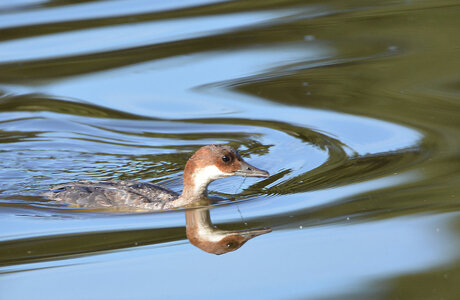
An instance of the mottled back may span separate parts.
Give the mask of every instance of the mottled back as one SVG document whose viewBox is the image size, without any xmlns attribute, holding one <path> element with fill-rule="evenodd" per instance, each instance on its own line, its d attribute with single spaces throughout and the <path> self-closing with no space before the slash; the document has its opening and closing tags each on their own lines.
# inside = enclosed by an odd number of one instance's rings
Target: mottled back
<svg viewBox="0 0 460 300">
<path fill-rule="evenodd" d="M 52 200 L 62 201 L 75 207 L 90 208 L 107 208 L 125 210 L 159 210 L 169 208 L 168 203 L 179 198 L 178 194 L 166 188 L 148 183 L 129 181 L 79 181 L 75 182 L 63 184 L 54 187 L 44 195 Z"/>
</svg>

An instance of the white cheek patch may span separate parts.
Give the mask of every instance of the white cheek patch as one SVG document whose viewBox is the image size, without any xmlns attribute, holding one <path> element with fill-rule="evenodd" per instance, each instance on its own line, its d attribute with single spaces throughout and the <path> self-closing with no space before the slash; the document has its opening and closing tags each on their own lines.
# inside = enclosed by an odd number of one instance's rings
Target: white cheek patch
<svg viewBox="0 0 460 300">
<path fill-rule="evenodd" d="M 208 166 L 198 170 L 194 175 L 194 184 L 196 188 L 200 189 L 204 187 L 207 187 L 208 184 L 214 180 L 234 175 L 232 174 L 226 173 L 221 171 L 218 167 L 214 166 Z"/>
</svg>

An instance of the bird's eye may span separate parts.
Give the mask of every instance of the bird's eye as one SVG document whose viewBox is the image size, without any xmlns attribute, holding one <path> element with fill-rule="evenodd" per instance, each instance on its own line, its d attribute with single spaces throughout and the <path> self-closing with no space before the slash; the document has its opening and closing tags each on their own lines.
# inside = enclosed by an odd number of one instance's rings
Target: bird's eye
<svg viewBox="0 0 460 300">
<path fill-rule="evenodd" d="M 222 156 L 222 160 L 225 162 L 229 162 L 230 161 L 230 157 L 226 156 L 228 155 L 223 155 L 225 156 Z"/>
<path fill-rule="evenodd" d="M 231 248 L 235 245 L 231 242 L 230 242 L 226 244 L 227 249 L 228 248 Z"/>
</svg>

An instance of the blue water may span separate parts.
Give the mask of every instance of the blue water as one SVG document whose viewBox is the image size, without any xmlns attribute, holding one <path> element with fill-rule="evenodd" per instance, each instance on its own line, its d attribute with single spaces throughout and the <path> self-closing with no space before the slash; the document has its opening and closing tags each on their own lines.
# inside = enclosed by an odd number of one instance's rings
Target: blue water
<svg viewBox="0 0 460 300">
<path fill-rule="evenodd" d="M 159 1 L 30 1 L 0 3 L 0 252 L 0 299 L 150 299 L 154 298 L 335 299 L 457 299 L 459 294 L 459 193 L 460 89 L 458 78 L 460 41 L 458 35 L 460 6 L 454 1 L 353 1 L 298 1 L 182 1 L 170 3 Z M 45 199 L 42 195 L 51 185 L 78 180 L 138 180 L 160 184 L 180 192 L 185 162 L 198 147 L 213 143 L 234 145 L 248 162 L 271 173 L 268 179 L 231 177 L 210 184 L 211 194 L 225 199 L 209 207 L 213 224 L 226 230 L 271 227 L 273 232 L 255 238 L 236 251 L 218 256 L 201 251 L 186 240 L 184 210 L 146 213 L 78 209 Z"/>
</svg>

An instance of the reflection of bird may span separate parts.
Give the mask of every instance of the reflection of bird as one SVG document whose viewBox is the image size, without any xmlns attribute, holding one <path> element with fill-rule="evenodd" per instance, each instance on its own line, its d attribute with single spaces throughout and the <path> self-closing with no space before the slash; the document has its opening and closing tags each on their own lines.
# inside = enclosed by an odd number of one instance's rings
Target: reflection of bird
<svg viewBox="0 0 460 300">
<path fill-rule="evenodd" d="M 187 236 L 190 242 L 197 247 L 209 253 L 218 254 L 218 255 L 237 250 L 239 248 L 250 239 L 255 237 L 273 231 L 269 228 L 258 229 L 239 231 L 229 231 L 216 229 L 211 222 L 209 210 L 208 208 L 198 208 L 196 209 L 190 209 L 186 211 L 186 230 Z"/>
<path fill-rule="evenodd" d="M 53 188 L 44 195 L 50 199 L 66 202 L 73 206 L 88 208 L 101 208 L 147 210 L 156 210 L 169 209 L 200 204 L 208 204 L 207 187 L 214 180 L 230 176 L 268 177 L 269 173 L 254 167 L 245 162 L 236 150 L 229 146 L 221 145 L 209 145 L 201 148 L 188 160 L 183 174 L 184 184 L 183 191 L 181 195 L 162 187 L 147 183 L 128 181 L 81 181 L 59 185 Z"/>
</svg>

